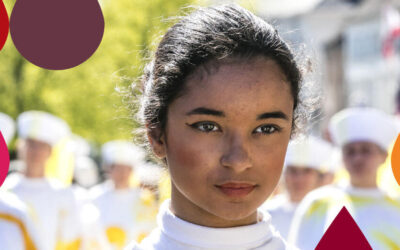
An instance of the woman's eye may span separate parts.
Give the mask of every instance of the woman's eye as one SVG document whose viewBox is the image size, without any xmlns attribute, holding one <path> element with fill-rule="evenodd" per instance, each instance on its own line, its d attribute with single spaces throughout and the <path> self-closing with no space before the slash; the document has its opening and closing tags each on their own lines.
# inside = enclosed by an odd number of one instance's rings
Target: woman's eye
<svg viewBox="0 0 400 250">
<path fill-rule="evenodd" d="M 270 134 L 277 132 L 280 130 L 277 126 L 271 125 L 263 125 L 261 126 L 260 126 L 255 129 L 255 133 Z"/>
<path fill-rule="evenodd" d="M 212 132 L 217 131 L 219 130 L 218 126 L 214 123 L 208 122 L 200 122 L 190 125 L 190 126 L 201 131 L 206 132 Z"/>
</svg>

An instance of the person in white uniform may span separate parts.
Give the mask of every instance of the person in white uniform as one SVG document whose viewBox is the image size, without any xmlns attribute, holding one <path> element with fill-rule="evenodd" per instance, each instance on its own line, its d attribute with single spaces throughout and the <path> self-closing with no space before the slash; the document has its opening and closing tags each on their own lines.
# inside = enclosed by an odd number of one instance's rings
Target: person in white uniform
<svg viewBox="0 0 400 250">
<path fill-rule="evenodd" d="M 6 250 L 40 250 L 39 242 L 31 220 L 29 219 L 26 207 L 16 196 L 8 192 L 1 190 L 0 193 L 0 237 L 1 249 Z M 13 119 L 4 113 L 0 113 L 0 130 L 7 145 L 12 139 L 15 132 L 15 127 Z"/>
<path fill-rule="evenodd" d="M 155 200 L 148 196 L 148 192 L 132 186 L 130 182 L 132 174 L 134 174 L 136 168 L 143 164 L 145 154 L 143 150 L 132 143 L 127 141 L 111 141 L 103 145 L 102 150 L 103 161 L 106 169 L 109 169 L 109 174 L 113 187 L 99 195 L 93 202 L 100 212 L 100 223 L 105 234 L 113 250 L 122 249 L 132 240 L 139 241 L 149 234 L 156 224 L 156 215 L 158 206 Z"/>
<path fill-rule="evenodd" d="M 62 138 L 69 135 L 70 131 L 68 125 L 61 119 L 48 113 L 40 111 L 27 111 L 19 115 L 17 122 L 19 136 L 24 142 L 24 156 L 26 164 L 26 169 L 23 175 L 13 179 L 11 183 L 5 184 L 6 188 L 15 194 L 27 205 L 30 218 L 32 219 L 40 241 L 43 245 L 43 250 L 51 250 L 61 248 L 72 250 L 80 248 L 80 235 L 79 216 L 76 201 L 71 190 L 63 187 L 57 182 L 49 179 L 45 177 L 45 164 L 52 151 L 52 147 Z"/>
<path fill-rule="evenodd" d="M 44 249 L 40 246 L 40 242 L 41 243 L 37 237 L 37 233 L 31 220 L 28 216 L 28 212 L 26 207 L 24 203 L 20 200 L 13 194 L 6 191 L 0 191 L 0 245 L 2 250 L 39 250 Z"/>
<path fill-rule="evenodd" d="M 99 179 L 98 168 L 96 163 L 93 159 L 88 156 L 80 155 L 82 156 L 75 156 L 74 163 L 73 183 L 71 186 L 77 199 L 81 205 L 87 202 L 90 198 L 90 191 L 89 193 L 90 187 L 95 186 Z"/>
<path fill-rule="evenodd" d="M 271 224 L 271 215 L 258 209 L 272 193 L 280 178 L 290 137 L 297 131 L 301 120 L 311 113 L 299 92 L 302 87 L 302 72 L 289 47 L 280 37 L 272 26 L 242 7 L 232 4 L 197 9 L 169 29 L 160 43 L 153 59 L 147 66 L 142 78 L 143 94 L 139 117 L 147 133 L 147 137 L 153 152 L 165 165 L 171 175 L 171 197 L 162 204 L 158 217 L 158 227 L 139 244 L 133 242 L 127 249 L 172 249 L 176 250 L 205 249 L 290 249 L 294 247 L 287 244 Z"/>
<path fill-rule="evenodd" d="M 110 250 L 111 248 L 108 243 L 106 236 L 101 227 L 100 220 L 100 211 L 92 203 L 91 197 L 88 188 L 91 187 L 98 182 L 98 168 L 96 162 L 86 154 L 75 154 L 75 162 L 73 183 L 71 187 L 78 203 L 80 218 L 80 223 L 82 227 L 82 239 L 81 250 Z"/>
<path fill-rule="evenodd" d="M 341 111 L 332 117 L 330 124 L 331 133 L 336 144 L 341 147 L 344 165 L 350 176 L 350 183 L 346 185 L 329 185 L 313 191 L 305 197 L 297 209 L 289 236 L 289 240 L 295 244 L 301 249 L 314 249 L 331 223 L 344 205 L 348 210 L 373 249 L 400 249 L 400 201 L 392 198 L 383 191 L 377 187 L 377 169 L 386 159 L 388 146 L 396 139 L 397 131 L 392 117 L 379 110 L 371 108 L 349 108 Z"/>
<path fill-rule="evenodd" d="M 299 203 L 307 193 L 321 186 L 323 183 L 324 174 L 329 171 L 333 152 L 333 147 L 327 142 L 314 136 L 310 136 L 306 139 L 290 141 L 285 160 L 284 177 L 285 193 L 277 195 L 270 200 L 267 200 L 263 207 L 271 214 L 272 219 L 272 223 L 282 236 L 287 239 L 288 234 L 295 211 Z"/>
<path fill-rule="evenodd" d="M 331 156 L 328 164 L 328 168 L 323 174 L 323 176 L 321 186 L 333 184 L 337 182 L 338 182 L 338 173 L 343 172 L 341 171 L 345 172 L 343 165 L 341 152 L 340 148 L 333 146 L 332 149 Z"/>
<path fill-rule="evenodd" d="M 15 133 L 15 128 L 14 121 L 9 115 L 2 113 L 0 113 L 0 130 L 7 145 L 8 144 L 11 142 L 11 141 Z"/>
<path fill-rule="evenodd" d="M 153 163 L 146 163 L 137 168 L 137 174 L 140 185 L 141 188 L 147 190 L 152 193 L 156 195 L 156 199 L 159 200 L 159 184 L 161 183 L 163 175 L 165 174 L 165 169 Z"/>
</svg>

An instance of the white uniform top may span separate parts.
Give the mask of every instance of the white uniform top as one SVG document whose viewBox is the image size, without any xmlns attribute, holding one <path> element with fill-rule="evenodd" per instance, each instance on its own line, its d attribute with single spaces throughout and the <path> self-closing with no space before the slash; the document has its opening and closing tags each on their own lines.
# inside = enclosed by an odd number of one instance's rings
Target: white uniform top
<svg viewBox="0 0 400 250">
<path fill-rule="evenodd" d="M 94 206 L 91 202 L 89 191 L 77 185 L 72 185 L 71 187 L 73 191 L 76 201 L 77 199 L 79 209 L 80 221 L 82 232 L 82 239 L 81 250 L 110 250 L 111 248 L 103 231 L 100 224 L 100 213 L 97 207 Z"/>
<path fill-rule="evenodd" d="M 211 228 L 193 224 L 178 218 L 169 209 L 170 200 L 166 200 L 162 205 L 157 219 L 158 223 L 158 227 L 146 238 L 138 245 L 133 243 L 126 248 L 126 250 L 168 250 L 172 249 L 176 250 L 207 249 L 223 250 L 256 249 L 266 249 L 270 250 L 285 249 L 296 249 L 292 247 L 289 247 L 271 225 L 270 220 L 270 215 L 267 213 L 263 213 L 263 220 L 255 224 L 244 226 L 229 228 Z"/>
<path fill-rule="evenodd" d="M 281 235 L 284 239 L 288 239 L 287 238 L 293 217 L 296 209 L 298 205 L 298 203 L 291 202 L 287 194 L 280 194 L 269 200 L 265 202 L 261 209 L 266 210 L 271 216 L 271 223 Z"/>
<path fill-rule="evenodd" d="M 132 189 L 122 190 L 109 189 L 95 199 L 93 202 L 100 212 L 100 223 L 107 237 L 112 249 L 123 249 L 131 240 L 140 241 L 150 233 L 156 226 L 156 218 L 158 207 L 153 195 L 144 190 L 133 188 Z"/>
<path fill-rule="evenodd" d="M 14 195 L 8 192 L 0 191 L 0 244 L 2 250 L 41 250 L 34 227 L 31 220 L 28 217 L 26 208 L 24 204 Z"/>
<path fill-rule="evenodd" d="M 338 186 L 330 185 L 314 190 L 307 195 L 300 204 L 295 214 L 289 236 L 289 242 L 291 242 L 301 249 L 314 249 L 331 223 L 337 215 L 344 205 L 345 206 L 361 230 L 373 249 L 400 249 L 400 201 L 391 198 L 378 188 L 372 188 L 368 189 L 349 186 Z"/>
<path fill-rule="evenodd" d="M 71 189 L 61 188 L 57 183 L 44 178 L 26 178 L 22 176 L 14 181 L 11 186 L 7 185 L 8 189 L 15 194 L 27 205 L 29 215 L 33 222 L 38 233 L 38 237 L 43 245 L 44 250 L 53 250 L 57 247 L 67 246 L 71 249 L 79 249 L 80 245 L 80 232 L 79 215 L 76 202 Z"/>
<path fill-rule="evenodd" d="M 114 187 L 114 185 L 112 181 L 111 180 L 107 180 L 103 182 L 94 186 L 89 189 L 88 194 L 90 199 L 94 200 L 106 192 L 113 189 Z"/>
</svg>

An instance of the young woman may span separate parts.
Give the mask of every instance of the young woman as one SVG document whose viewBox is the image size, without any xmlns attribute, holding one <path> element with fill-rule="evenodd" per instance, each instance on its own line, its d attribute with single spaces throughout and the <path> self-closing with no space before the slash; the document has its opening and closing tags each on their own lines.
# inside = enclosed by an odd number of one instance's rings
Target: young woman
<svg viewBox="0 0 400 250">
<path fill-rule="evenodd" d="M 185 17 L 167 31 L 159 45 L 153 59 L 146 68 L 143 80 L 143 92 L 140 115 L 147 132 L 147 137 L 154 154 L 166 164 L 171 176 L 171 198 L 162 205 L 158 217 L 158 228 L 138 245 L 130 245 L 129 249 L 289 249 L 289 247 L 271 225 L 269 214 L 257 211 L 258 207 L 270 196 L 280 178 L 287 146 L 290 138 L 304 116 L 305 110 L 299 96 L 302 78 L 302 72 L 290 49 L 273 27 L 248 11 L 236 5 L 224 5 L 217 7 L 202 8 Z"/>
</svg>

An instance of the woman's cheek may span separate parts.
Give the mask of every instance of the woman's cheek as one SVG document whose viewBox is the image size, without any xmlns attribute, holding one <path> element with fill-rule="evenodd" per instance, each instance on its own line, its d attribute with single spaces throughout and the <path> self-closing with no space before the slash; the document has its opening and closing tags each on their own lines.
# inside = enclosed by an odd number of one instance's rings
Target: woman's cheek
<svg viewBox="0 0 400 250">
<path fill-rule="evenodd" d="M 193 171 L 200 170 L 205 170 L 209 164 L 213 155 L 210 151 L 213 148 L 212 145 L 203 140 L 195 140 L 191 137 L 183 135 L 179 136 L 173 137 L 173 141 L 169 141 L 168 145 L 167 154 L 169 166 L 171 168 L 178 168 L 184 172 L 188 172 L 187 174 L 193 173 Z M 170 171 L 174 171 L 174 169 L 170 169 Z"/>
<path fill-rule="evenodd" d="M 262 166 L 261 168 L 265 175 L 266 174 L 271 176 L 280 176 L 281 173 L 283 168 L 285 156 L 286 154 L 286 146 L 283 144 L 274 144 L 276 145 L 270 147 L 264 148 L 259 148 L 253 152 L 257 152 L 257 159 L 256 161 L 258 166 Z"/>
</svg>

